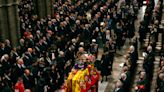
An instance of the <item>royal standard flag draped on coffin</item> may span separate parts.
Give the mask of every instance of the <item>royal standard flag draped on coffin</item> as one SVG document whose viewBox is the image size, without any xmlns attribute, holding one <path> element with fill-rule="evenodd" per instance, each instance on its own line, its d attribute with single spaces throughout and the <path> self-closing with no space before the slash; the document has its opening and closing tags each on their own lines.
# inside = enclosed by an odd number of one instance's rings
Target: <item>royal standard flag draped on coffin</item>
<svg viewBox="0 0 164 92">
<path fill-rule="evenodd" d="M 71 91 L 72 92 L 81 92 L 80 83 L 80 81 L 85 81 L 85 78 L 83 78 L 87 75 L 89 75 L 89 72 L 87 67 L 85 70 L 78 70 L 76 74 L 73 76 L 73 73 L 70 73 L 67 80 L 67 92 Z"/>
</svg>

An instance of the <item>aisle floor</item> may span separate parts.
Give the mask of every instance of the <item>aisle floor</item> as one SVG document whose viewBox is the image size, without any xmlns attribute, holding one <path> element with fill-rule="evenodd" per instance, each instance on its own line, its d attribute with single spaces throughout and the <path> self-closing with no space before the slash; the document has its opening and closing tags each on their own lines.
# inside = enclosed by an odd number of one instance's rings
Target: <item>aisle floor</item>
<svg viewBox="0 0 164 92">
<path fill-rule="evenodd" d="M 125 55 L 129 46 L 128 42 L 129 44 L 128 38 L 127 40 L 124 47 L 119 51 L 116 52 L 118 53 L 116 53 L 113 65 L 113 70 L 111 75 L 109 76 L 108 77 L 108 81 L 106 82 L 99 82 L 99 85 L 98 92 L 113 92 L 113 90 L 115 86 L 116 85 L 114 85 L 119 78 L 119 76 L 121 72 L 122 69 L 121 64 L 124 62 L 125 58 L 124 60 L 124 55 Z M 142 20 L 144 15 L 146 6 L 142 6 L 144 7 L 141 7 L 139 11 L 138 18 L 135 22 L 136 35 L 134 36 L 138 36 L 138 33 L 137 32 L 139 28 L 141 20 Z M 100 58 L 103 52 L 103 50 L 100 50 L 99 57 Z"/>
</svg>

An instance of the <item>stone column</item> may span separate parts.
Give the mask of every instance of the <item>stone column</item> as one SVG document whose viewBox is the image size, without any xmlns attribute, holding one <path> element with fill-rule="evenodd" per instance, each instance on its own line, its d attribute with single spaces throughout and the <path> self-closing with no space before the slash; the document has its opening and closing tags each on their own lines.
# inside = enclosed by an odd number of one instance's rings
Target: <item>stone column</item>
<svg viewBox="0 0 164 92">
<path fill-rule="evenodd" d="M 10 39 L 13 45 L 16 45 L 18 42 L 18 38 L 20 38 L 20 33 L 19 35 L 20 31 L 19 21 L 18 8 L 18 1 L 16 0 L 8 0 L 8 10 L 7 8 L 8 12 L 7 10 L 8 14 L 8 26 L 9 24 L 8 28 L 9 26 Z"/>
<path fill-rule="evenodd" d="M 14 46 L 16 46 L 17 42 L 18 44 L 18 39 L 20 36 L 19 20 L 18 11 L 18 0 L 0 0 L 0 32 L 2 35 L 2 40 L 7 39 L 9 39 L 13 45 Z"/>
<path fill-rule="evenodd" d="M 39 17 L 40 18 L 44 18 L 46 14 L 45 1 L 46 0 L 34 0 L 35 5 L 34 3 L 35 7 L 35 8 Z"/>
<path fill-rule="evenodd" d="M 53 11 L 52 12 L 53 8 L 52 10 L 53 5 L 52 7 L 53 3 L 53 0 L 45 0 L 46 4 L 46 14 L 48 15 L 52 15 Z"/>
<path fill-rule="evenodd" d="M 7 3 L 6 0 L 0 0 L 0 31 L 1 41 L 2 41 L 7 38 L 9 38 L 8 29 L 9 31 L 8 24 L 8 12 L 6 12 L 7 10 L 7 5 L 6 7 Z"/>
<path fill-rule="evenodd" d="M 37 14 L 38 14 L 39 18 L 44 18 L 48 15 L 52 15 L 52 1 L 54 0 L 33 0 Z"/>
</svg>

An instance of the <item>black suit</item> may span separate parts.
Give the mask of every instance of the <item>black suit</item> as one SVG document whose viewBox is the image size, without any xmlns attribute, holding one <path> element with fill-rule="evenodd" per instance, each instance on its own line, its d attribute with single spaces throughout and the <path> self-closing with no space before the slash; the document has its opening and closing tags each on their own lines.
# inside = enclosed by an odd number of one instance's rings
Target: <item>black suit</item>
<svg viewBox="0 0 164 92">
<path fill-rule="evenodd" d="M 151 80 L 153 75 L 152 76 L 153 72 L 152 74 L 153 70 L 154 67 L 153 66 L 154 63 L 153 62 L 155 61 L 155 57 L 153 53 L 154 52 L 149 52 L 147 56 L 144 60 L 143 68 L 144 68 L 148 76 L 147 76 L 149 80 Z"/>
<path fill-rule="evenodd" d="M 66 60 L 66 61 L 71 60 L 71 64 L 73 67 L 74 63 L 74 57 L 75 59 L 74 55 L 74 51 L 68 49 L 66 52 L 65 56 Z"/>
<path fill-rule="evenodd" d="M 102 57 L 101 72 L 102 76 L 108 76 L 110 73 L 109 64 L 110 66 L 109 62 L 109 58 L 110 59 L 108 54 L 104 55 Z"/>
<path fill-rule="evenodd" d="M 10 54 L 10 53 L 12 49 L 12 47 L 10 46 L 5 46 L 5 51 L 6 53 L 4 54 Z"/>
<path fill-rule="evenodd" d="M 89 29 L 84 29 L 81 36 L 81 41 L 84 42 L 89 43 L 90 41 L 91 35 Z"/>
<path fill-rule="evenodd" d="M 25 56 L 23 59 L 25 66 L 27 67 L 31 66 L 32 62 L 32 58 L 30 56 L 26 55 Z"/>
<path fill-rule="evenodd" d="M 19 56 L 22 56 L 23 53 L 26 52 L 27 47 L 24 45 L 19 45 L 19 47 L 17 51 L 18 51 Z"/>
<path fill-rule="evenodd" d="M 124 43 L 123 42 L 123 38 L 122 40 L 123 36 L 123 32 L 122 28 L 118 28 L 117 27 L 116 32 L 117 37 L 116 42 L 119 50 L 121 47 L 121 45 L 122 47 Z"/>
<path fill-rule="evenodd" d="M 158 78 L 157 81 L 157 85 L 160 91 L 158 92 L 163 92 L 164 90 L 164 81 Z"/>
<path fill-rule="evenodd" d="M 47 49 L 46 48 L 45 46 L 47 46 L 43 44 L 45 43 L 40 44 L 40 43 L 35 47 L 37 47 L 40 53 L 45 53 L 43 52 Z"/>
<path fill-rule="evenodd" d="M 39 41 L 41 38 L 41 36 L 39 35 L 35 35 L 35 40 L 34 38 L 35 43 L 39 42 Z"/>
<path fill-rule="evenodd" d="M 25 40 L 27 48 L 33 48 L 35 44 L 33 40 L 34 39 L 27 39 Z"/>
<path fill-rule="evenodd" d="M 132 72 L 133 72 L 136 66 L 136 64 L 137 60 L 135 51 L 131 53 L 130 52 L 130 56 L 131 64 L 132 64 L 130 70 Z"/>
<path fill-rule="evenodd" d="M 4 54 L 8 53 L 5 51 L 5 48 L 1 48 L 0 51 L 0 59 Z"/>
<path fill-rule="evenodd" d="M 9 61 L 7 60 L 2 60 L 1 62 L 2 68 L 2 72 L 5 73 L 9 72 L 9 71 L 11 67 L 11 65 Z"/>
<path fill-rule="evenodd" d="M 116 51 L 116 47 L 115 43 L 110 43 L 109 46 L 109 53 L 110 63 L 111 69 L 112 69 L 114 58 L 114 54 Z"/>
<path fill-rule="evenodd" d="M 47 67 L 51 65 L 52 63 L 52 59 L 51 61 L 50 56 L 49 58 L 48 56 L 44 58 L 45 66 L 47 66 Z"/>
<path fill-rule="evenodd" d="M 27 76 L 25 74 L 22 76 L 24 87 L 25 85 L 25 89 L 32 89 L 32 88 L 34 85 L 34 80 L 32 76 L 31 75 Z"/>
<path fill-rule="evenodd" d="M 64 81 L 64 70 L 65 62 L 65 58 L 63 57 L 58 57 L 57 60 L 57 67 L 59 70 L 60 79 L 59 80 L 59 85 L 63 85 L 62 84 Z"/>
<path fill-rule="evenodd" d="M 17 59 L 19 56 L 17 52 L 13 51 L 12 53 L 11 51 L 11 60 L 12 62 L 10 63 L 15 64 L 17 60 Z"/>
<path fill-rule="evenodd" d="M 14 83 L 16 83 L 18 78 L 22 76 L 24 72 L 24 67 L 19 67 L 17 64 L 14 69 L 13 68 L 11 75 L 13 76 L 11 76 Z"/>
<path fill-rule="evenodd" d="M 52 42 L 52 38 L 50 37 L 46 37 L 46 41 L 48 46 L 52 46 L 50 45 L 54 42 Z"/>
</svg>

